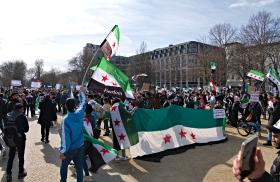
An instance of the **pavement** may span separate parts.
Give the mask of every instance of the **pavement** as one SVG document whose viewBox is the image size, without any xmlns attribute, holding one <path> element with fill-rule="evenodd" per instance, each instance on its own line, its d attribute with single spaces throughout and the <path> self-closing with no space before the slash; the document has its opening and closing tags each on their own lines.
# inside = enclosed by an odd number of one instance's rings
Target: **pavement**
<svg viewBox="0 0 280 182">
<path fill-rule="evenodd" d="M 232 163 L 233 159 L 238 152 L 242 143 L 246 138 L 239 135 L 236 129 L 229 126 L 224 130 L 228 140 L 224 142 L 199 146 L 187 146 L 161 153 L 140 158 L 123 161 L 113 161 L 99 169 L 96 173 L 91 174 L 92 181 L 121 182 L 142 182 L 146 181 L 153 182 L 161 181 L 184 182 L 186 181 L 191 182 L 230 182 L 237 181 L 232 174 Z M 37 117 L 33 118 L 29 118 L 30 129 L 27 135 L 27 140 L 25 156 L 25 167 L 28 174 L 26 178 L 19 181 L 34 182 L 40 181 L 51 182 L 60 181 L 60 176 L 59 171 L 61 162 L 58 157 L 58 149 L 60 142 L 60 138 L 58 132 L 59 125 L 63 116 L 59 116 L 57 125 L 50 130 L 50 144 L 45 144 L 40 141 L 40 125 L 37 124 Z M 267 134 L 265 129 L 262 129 L 262 135 L 259 140 L 260 145 L 266 164 L 266 169 L 268 172 L 276 155 L 277 150 L 271 147 L 264 147 L 260 144 L 264 142 Z M 0 160 L 0 181 L 4 182 L 6 178 L 5 173 L 7 158 Z M 13 172 L 13 181 L 17 181 L 18 167 L 17 156 L 14 161 Z M 101 134 L 101 139 L 112 145 L 111 137 L 103 137 Z M 68 181 L 73 182 L 77 180 L 72 176 L 70 171 L 68 171 Z M 263 124 L 267 124 L 267 120 L 263 120 Z"/>
</svg>

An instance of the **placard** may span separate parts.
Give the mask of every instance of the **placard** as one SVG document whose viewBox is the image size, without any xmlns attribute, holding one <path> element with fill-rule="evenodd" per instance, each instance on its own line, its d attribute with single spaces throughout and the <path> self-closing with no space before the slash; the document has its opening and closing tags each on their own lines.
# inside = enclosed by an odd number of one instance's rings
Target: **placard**
<svg viewBox="0 0 280 182">
<path fill-rule="evenodd" d="M 251 93 L 250 96 L 250 101 L 255 102 L 259 102 L 259 92 L 253 92 L 255 93 Z"/>
<path fill-rule="evenodd" d="M 57 89 L 55 90 L 59 90 L 61 88 L 61 84 L 56 84 L 55 88 Z"/>
<path fill-rule="evenodd" d="M 41 86 L 41 82 L 31 82 L 31 88 L 40 88 Z"/>
<path fill-rule="evenodd" d="M 78 90 L 79 92 L 81 85 L 76 85 L 76 90 Z"/>
<path fill-rule="evenodd" d="M 214 109 L 213 111 L 214 119 L 221 119 L 226 117 L 225 110 L 223 109 Z"/>
<path fill-rule="evenodd" d="M 11 86 L 21 86 L 22 85 L 21 80 L 11 80 Z"/>
</svg>

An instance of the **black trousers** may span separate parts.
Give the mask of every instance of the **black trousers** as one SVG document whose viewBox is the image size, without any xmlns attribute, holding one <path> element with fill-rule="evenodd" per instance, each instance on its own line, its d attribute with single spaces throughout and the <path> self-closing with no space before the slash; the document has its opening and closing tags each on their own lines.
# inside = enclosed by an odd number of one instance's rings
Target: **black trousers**
<svg viewBox="0 0 280 182">
<path fill-rule="evenodd" d="M 43 124 L 41 124 L 41 135 L 42 139 L 44 139 L 48 140 L 49 138 L 49 128 L 51 127 Z"/>
<path fill-rule="evenodd" d="M 25 172 L 24 171 L 24 160 L 25 146 L 26 142 L 25 139 L 20 139 L 19 138 L 18 143 L 16 147 L 10 147 L 9 150 L 9 157 L 7 165 L 7 174 L 10 175 L 12 174 L 13 161 L 14 161 L 16 151 L 18 151 L 19 167 L 19 173 Z"/>
</svg>

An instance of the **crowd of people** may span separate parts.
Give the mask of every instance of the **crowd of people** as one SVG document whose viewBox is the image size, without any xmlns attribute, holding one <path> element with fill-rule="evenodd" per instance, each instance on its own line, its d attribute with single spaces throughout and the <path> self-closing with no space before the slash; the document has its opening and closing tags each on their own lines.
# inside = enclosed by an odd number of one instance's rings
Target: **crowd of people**
<svg viewBox="0 0 280 182">
<path fill-rule="evenodd" d="M 9 151 L 7 167 L 7 181 L 12 181 L 12 166 L 16 151 L 18 151 L 19 165 L 19 171 L 18 178 L 21 179 L 28 175 L 24 168 L 25 133 L 29 130 L 27 117 L 34 117 L 39 114 L 38 122 L 41 126 L 41 141 L 45 143 L 50 143 L 49 133 L 50 127 L 57 124 L 57 112 L 65 116 L 61 124 L 61 128 L 60 132 L 61 136 L 60 158 L 62 161 L 60 175 L 61 173 L 61 181 L 66 181 L 68 165 L 73 161 L 76 171 L 77 181 L 82 181 L 87 179 L 83 177 L 83 170 L 86 176 L 90 176 L 88 171 L 95 171 L 98 169 L 94 167 L 94 157 L 91 148 L 92 146 L 83 139 L 83 129 L 89 122 L 91 125 L 91 130 L 97 139 L 100 134 L 100 129 L 102 122 L 105 130 L 103 135 L 108 136 L 113 132 L 113 147 L 120 151 L 116 137 L 114 135 L 114 131 L 110 129 L 111 125 L 110 112 L 111 105 L 116 102 L 123 102 L 128 112 L 133 112 L 136 108 L 155 109 L 159 109 L 172 105 L 176 105 L 187 108 L 198 109 L 218 109 L 225 108 L 227 119 L 227 123 L 233 127 L 237 127 L 241 115 L 243 119 L 249 122 L 257 122 L 261 123 L 261 115 L 264 119 L 268 118 L 268 124 L 271 128 L 280 118 L 280 102 L 279 97 L 274 97 L 269 93 L 260 93 L 259 102 L 250 101 L 250 94 L 239 90 L 225 89 L 218 93 L 201 89 L 193 89 L 188 91 L 178 90 L 172 91 L 164 90 L 156 92 L 147 92 L 135 93 L 135 99 L 124 99 L 122 100 L 98 93 L 86 92 L 82 86 L 80 91 L 74 91 L 66 90 L 62 91 L 49 89 L 35 90 L 22 89 L 18 90 L 7 90 L 1 89 L 0 98 L 0 121 L 1 131 L 5 130 L 4 126 L 14 121 L 19 140 L 13 146 L 9 146 Z M 268 128 L 268 133 L 267 142 L 263 144 L 267 146 L 272 146 L 272 130 Z M 0 144 L 1 155 L 6 155 L 7 147 Z M 89 169 L 85 160 L 88 154 L 92 166 Z M 120 158 L 127 159 L 124 150 Z"/>
</svg>

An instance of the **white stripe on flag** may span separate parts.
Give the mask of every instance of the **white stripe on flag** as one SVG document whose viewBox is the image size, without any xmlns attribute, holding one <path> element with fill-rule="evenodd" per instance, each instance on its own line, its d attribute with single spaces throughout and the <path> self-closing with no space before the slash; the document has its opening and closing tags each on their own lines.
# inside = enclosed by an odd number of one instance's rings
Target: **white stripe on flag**
<svg viewBox="0 0 280 182">
<path fill-rule="evenodd" d="M 138 132 L 139 139 L 139 143 L 130 147 L 130 153 L 133 158 L 145 155 L 160 152 L 169 149 L 176 148 L 182 146 L 189 145 L 195 143 L 206 143 L 214 141 L 219 141 L 225 139 L 223 132 L 223 127 L 218 127 L 203 129 L 185 127 L 181 125 L 178 125 L 171 128 L 164 130 L 160 131 L 146 132 Z M 170 143 L 169 140 L 169 135 L 170 137 Z"/>
<path fill-rule="evenodd" d="M 98 82 L 108 86 L 119 87 L 120 87 L 119 83 L 117 81 L 114 77 L 106 72 L 100 68 L 97 67 L 97 68 L 94 72 L 92 76 L 92 79 L 96 80 Z"/>
<path fill-rule="evenodd" d="M 111 153 L 100 145 L 96 144 L 93 144 L 93 145 L 98 151 L 102 157 L 105 163 L 107 163 L 115 159 L 117 157 Z"/>
<path fill-rule="evenodd" d="M 114 131 L 118 141 L 121 149 L 125 149 L 130 148 L 131 145 L 124 126 L 120 115 L 119 108 L 118 110 L 119 103 L 117 103 L 113 105 L 111 109 L 111 117 Z M 117 120 L 117 125 L 116 123 Z"/>
<path fill-rule="evenodd" d="M 112 55 L 115 55 L 117 51 L 118 47 L 118 41 L 117 40 L 114 32 L 111 32 L 109 36 L 106 38 L 112 50 Z"/>
</svg>

